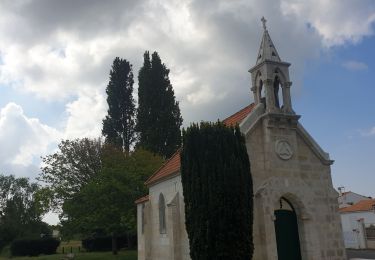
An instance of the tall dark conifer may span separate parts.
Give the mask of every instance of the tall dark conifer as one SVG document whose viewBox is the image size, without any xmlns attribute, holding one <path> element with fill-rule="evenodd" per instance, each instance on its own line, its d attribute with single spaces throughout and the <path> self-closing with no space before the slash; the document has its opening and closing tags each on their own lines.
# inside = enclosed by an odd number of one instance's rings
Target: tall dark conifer
<svg viewBox="0 0 375 260">
<path fill-rule="evenodd" d="M 189 239 L 191 260 L 206 260 L 215 259 L 220 260 L 251 259 L 253 252 L 252 225 L 253 221 L 253 201 L 252 180 L 250 170 L 250 163 L 245 144 L 245 139 L 238 128 L 229 128 L 219 122 L 215 124 L 205 123 L 190 126 L 183 134 L 183 142 L 181 156 L 181 172 L 185 206 L 186 227 Z"/>
<path fill-rule="evenodd" d="M 162 62 L 157 52 L 153 52 L 151 60 L 148 50 L 144 55 L 144 63 L 139 72 L 138 106 L 137 115 L 137 131 L 139 135 L 139 141 L 138 145 L 146 149 L 159 154 L 165 157 L 171 156 L 178 148 L 181 144 L 181 135 L 180 128 L 182 124 L 182 118 L 180 113 L 179 104 L 175 99 L 173 88 L 169 79 L 169 70 Z"/>
<path fill-rule="evenodd" d="M 121 148 L 128 152 L 134 140 L 135 134 L 135 106 L 133 96 L 133 82 L 134 84 L 132 69 L 132 65 L 127 60 L 116 57 L 113 63 L 110 73 L 110 80 L 106 88 L 108 108 L 108 114 L 103 121 L 103 126 L 102 133 L 106 138 L 106 142 Z"/>
</svg>

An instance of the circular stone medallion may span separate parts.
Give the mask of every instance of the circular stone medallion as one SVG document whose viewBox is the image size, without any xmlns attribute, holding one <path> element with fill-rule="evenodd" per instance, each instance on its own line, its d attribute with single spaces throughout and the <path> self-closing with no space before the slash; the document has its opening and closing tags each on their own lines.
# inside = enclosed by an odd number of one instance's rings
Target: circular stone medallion
<svg viewBox="0 0 375 260">
<path fill-rule="evenodd" d="M 291 146 L 288 141 L 284 140 L 277 140 L 275 144 L 275 151 L 276 153 L 281 159 L 286 160 L 290 159 L 293 155 L 293 151 Z"/>
</svg>

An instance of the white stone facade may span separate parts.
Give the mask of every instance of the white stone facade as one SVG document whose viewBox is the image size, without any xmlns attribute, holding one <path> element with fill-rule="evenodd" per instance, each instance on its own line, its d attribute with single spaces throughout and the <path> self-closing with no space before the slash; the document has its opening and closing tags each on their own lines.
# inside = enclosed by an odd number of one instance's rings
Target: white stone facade
<svg viewBox="0 0 375 260">
<path fill-rule="evenodd" d="M 158 260 L 177 259 L 186 260 L 190 259 L 189 252 L 189 246 L 188 239 L 185 227 L 184 206 L 182 191 L 181 175 L 175 175 L 168 179 L 154 185 L 149 189 L 149 201 L 137 204 L 137 211 L 138 215 L 137 219 L 138 239 L 138 259 L 143 260 L 147 259 Z M 158 202 L 160 194 L 164 195 L 166 203 L 166 233 L 161 233 L 159 229 L 159 217 Z M 142 208 L 144 207 L 145 218 L 142 220 Z M 142 222 L 144 220 L 143 233 L 142 231 Z"/>
</svg>

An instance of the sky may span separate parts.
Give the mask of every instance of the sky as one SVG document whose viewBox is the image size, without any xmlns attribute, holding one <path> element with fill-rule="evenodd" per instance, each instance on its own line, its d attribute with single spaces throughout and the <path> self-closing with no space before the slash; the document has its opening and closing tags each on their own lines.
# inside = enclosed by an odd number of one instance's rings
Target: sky
<svg viewBox="0 0 375 260">
<path fill-rule="evenodd" d="M 125 58 L 132 64 L 135 76 L 134 97 L 137 98 L 137 82 L 136 77 L 146 50 L 158 52 L 162 60 L 170 70 L 170 79 L 180 105 L 185 127 L 192 122 L 222 119 L 232 114 L 253 101 L 248 70 L 255 64 L 263 29 L 260 20 L 262 16 L 266 17 L 268 30 L 282 60 L 292 63 L 290 70 L 292 85 L 292 105 L 297 114 L 302 116 L 300 121 L 309 132 L 335 162 L 331 169 L 334 187 L 343 186 L 348 190 L 369 196 L 375 196 L 375 89 L 373 76 L 375 72 L 375 0 L 305 0 L 245 0 L 109 0 L 105 1 L 95 0 L 0 0 L 0 173 L 35 178 L 40 171 L 41 157 L 54 152 L 61 139 L 100 137 L 102 122 L 107 110 L 105 89 L 108 82 L 111 65 L 115 57 Z"/>
</svg>

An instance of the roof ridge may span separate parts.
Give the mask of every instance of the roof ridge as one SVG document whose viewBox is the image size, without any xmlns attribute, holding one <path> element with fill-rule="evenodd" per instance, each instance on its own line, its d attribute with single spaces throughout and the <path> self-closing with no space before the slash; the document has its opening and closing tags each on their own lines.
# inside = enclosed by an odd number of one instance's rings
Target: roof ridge
<svg viewBox="0 0 375 260">
<path fill-rule="evenodd" d="M 250 107 L 255 105 L 255 103 L 252 103 L 248 105 L 235 113 L 229 116 L 223 120 L 222 121 L 225 125 L 225 121 L 226 121 L 234 117 L 239 114 L 240 114 L 245 111 L 245 110 L 250 108 Z"/>
<path fill-rule="evenodd" d="M 146 180 L 144 184 L 147 185 L 152 178 L 162 169 L 179 153 L 180 153 L 181 149 L 181 147 L 177 149 L 174 154 L 167 159 L 151 176 Z"/>
<path fill-rule="evenodd" d="M 363 199 L 354 204 L 347 207 L 341 208 L 338 210 L 341 212 L 350 212 L 363 211 L 367 211 L 372 209 L 371 207 L 375 206 L 375 199 Z"/>
<path fill-rule="evenodd" d="M 133 202 L 136 204 L 138 204 L 149 200 L 149 194 L 148 194 L 144 196 L 139 198 Z"/>
</svg>

